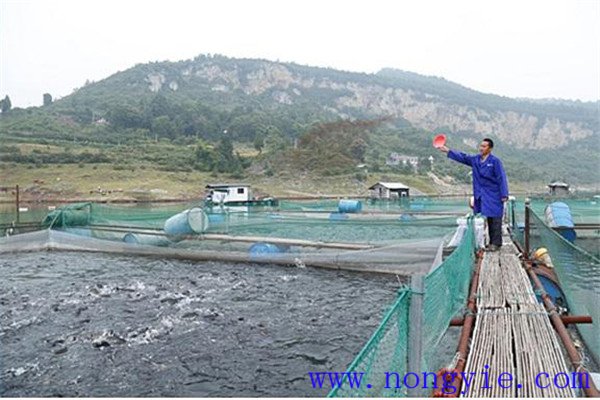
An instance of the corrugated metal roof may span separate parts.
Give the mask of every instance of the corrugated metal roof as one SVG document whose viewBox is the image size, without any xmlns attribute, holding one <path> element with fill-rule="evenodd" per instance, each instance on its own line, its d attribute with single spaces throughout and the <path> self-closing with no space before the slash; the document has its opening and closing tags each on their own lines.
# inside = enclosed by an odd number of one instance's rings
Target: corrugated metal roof
<svg viewBox="0 0 600 400">
<path fill-rule="evenodd" d="M 235 187 L 250 187 L 250 185 L 249 184 L 235 183 L 219 183 L 215 184 L 208 184 L 207 183 L 206 188 L 216 188 Z"/>
<path fill-rule="evenodd" d="M 564 187 L 568 188 L 570 186 L 567 183 L 559 181 L 556 181 L 551 183 L 547 186 L 552 187 Z"/>
<path fill-rule="evenodd" d="M 393 190 L 405 189 L 409 189 L 409 187 L 399 182 L 377 182 L 377 183 L 373 185 L 368 189 L 373 189 L 378 185 L 384 186 L 388 189 Z"/>
</svg>

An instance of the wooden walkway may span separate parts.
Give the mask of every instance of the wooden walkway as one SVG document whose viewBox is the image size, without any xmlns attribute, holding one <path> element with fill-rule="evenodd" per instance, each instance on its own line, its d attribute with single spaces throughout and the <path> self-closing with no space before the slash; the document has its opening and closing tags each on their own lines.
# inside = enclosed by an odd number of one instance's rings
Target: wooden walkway
<svg viewBox="0 0 600 400">
<path fill-rule="evenodd" d="M 567 373 L 571 376 L 558 338 L 554 330 L 543 305 L 538 302 L 527 275 L 518 257 L 518 251 L 509 237 L 504 236 L 504 245 L 500 252 L 486 252 L 482 261 L 478 291 L 476 320 L 469 354 L 465 370 L 466 376 L 473 371 L 474 378 L 468 388 L 463 382 L 462 397 L 574 397 L 575 393 L 569 387 L 562 389 L 553 384 L 555 374 Z M 503 388 L 498 385 L 498 376 L 505 372 L 511 374 L 513 382 L 504 381 L 503 385 L 511 388 Z M 566 375 L 559 375 L 558 383 L 562 386 L 566 384 Z M 539 377 L 539 384 L 536 384 L 536 376 L 544 371 L 549 375 Z M 489 373 L 489 386 L 486 383 L 484 371 Z M 544 389 L 539 386 L 550 385 Z"/>
</svg>

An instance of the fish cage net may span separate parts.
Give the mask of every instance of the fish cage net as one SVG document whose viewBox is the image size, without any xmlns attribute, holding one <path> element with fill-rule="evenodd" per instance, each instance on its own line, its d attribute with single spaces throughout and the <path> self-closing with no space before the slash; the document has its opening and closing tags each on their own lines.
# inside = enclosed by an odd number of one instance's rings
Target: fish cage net
<svg viewBox="0 0 600 400">
<path fill-rule="evenodd" d="M 547 225 L 537 212 L 532 211 L 530 222 L 530 248 L 535 249 L 543 247 L 547 249 L 562 290 L 567 302 L 566 307 L 571 315 L 588 315 L 592 317 L 593 324 L 580 324 L 576 326 L 595 364 L 600 366 L 600 259 L 567 240 L 557 232 Z"/>
<path fill-rule="evenodd" d="M 580 224 L 600 224 L 600 198 L 593 197 L 581 198 L 555 198 L 530 199 L 530 208 L 538 215 L 543 216 L 548 205 L 556 201 L 564 203 L 569 207 L 572 218 L 575 225 Z M 514 202 L 514 211 L 517 222 L 523 223 L 525 204 L 522 199 Z M 582 230 L 577 233 L 588 237 L 600 238 L 600 230 Z"/>
<path fill-rule="evenodd" d="M 427 274 L 424 279 L 424 293 L 415 293 L 407 288 L 400 291 L 396 300 L 385 314 L 379 326 L 361 351 L 349 366 L 340 383 L 329 393 L 329 397 L 406 397 L 408 393 L 402 379 L 408 373 L 409 325 L 409 313 L 411 300 L 416 295 L 423 295 L 423 328 L 421 332 L 422 337 L 423 357 L 419 362 L 421 366 L 420 371 L 438 371 L 444 361 L 439 355 L 442 338 L 448 329 L 451 320 L 465 306 L 474 265 L 476 245 L 473 223 L 469 223 L 460 243 L 453 253 L 438 266 Z M 356 386 L 356 376 L 362 376 L 362 385 Z M 428 387 L 432 387 L 433 382 L 428 381 Z M 399 384 L 396 380 L 399 376 Z"/>
<path fill-rule="evenodd" d="M 233 206 L 198 203 L 158 206 L 119 206 L 86 202 L 66 205 L 50 212 L 40 221 L 40 228 L 51 231 L 51 247 L 61 249 L 61 241 L 66 243 L 64 248 L 72 248 L 77 242 L 80 250 L 112 252 L 223 261 L 258 262 L 303 266 L 317 266 L 405 274 L 428 269 L 439 252 L 442 240 L 456 230 L 457 220 L 468 212 L 466 202 L 455 200 L 438 204 L 430 200 L 386 202 L 349 200 L 335 201 L 281 202 L 275 206 Z M 0 251 L 16 251 L 28 241 L 16 236 L 0 240 Z M 43 247 L 43 240 L 37 247 Z"/>
<path fill-rule="evenodd" d="M 405 397 L 407 394 L 406 390 L 396 389 L 396 386 L 390 387 L 387 382 L 385 373 L 392 371 L 404 376 L 408 369 L 407 363 L 408 341 L 408 317 L 411 294 L 410 290 L 406 289 L 399 292 L 397 299 L 386 313 L 377 329 L 341 378 L 341 382 L 329 393 L 329 397 Z M 362 376 L 360 385 L 356 385 L 355 377 Z M 369 389 L 366 382 L 371 385 Z"/>
<path fill-rule="evenodd" d="M 331 392 L 330 396 L 354 397 L 359 396 L 395 397 L 407 395 L 405 387 L 388 386 L 385 372 L 394 372 L 403 377 L 408 368 L 409 310 L 412 298 L 417 295 L 423 296 L 423 357 L 420 361 L 422 371 L 436 371 L 442 361 L 439 356 L 440 341 L 447 330 L 451 319 L 464 307 L 477 244 L 473 218 L 467 217 L 469 210 L 466 201 L 451 201 L 366 202 L 359 204 L 325 201 L 303 202 L 284 202 L 276 206 L 252 207 L 207 206 L 203 204 L 170 205 L 161 207 L 134 207 L 87 203 L 80 203 L 63 206 L 47 214 L 40 223 L 42 230 L 0 238 L 0 252 L 50 249 L 99 252 L 205 261 L 252 262 L 302 266 L 315 266 L 408 275 L 419 273 L 424 275 L 424 292 L 419 294 L 403 288 L 386 313 L 379 327 L 350 366 L 348 372 L 363 373 L 372 387 L 359 389 L 350 387 L 347 380 Z M 453 252 L 442 261 L 444 244 L 452 246 Z"/>
</svg>

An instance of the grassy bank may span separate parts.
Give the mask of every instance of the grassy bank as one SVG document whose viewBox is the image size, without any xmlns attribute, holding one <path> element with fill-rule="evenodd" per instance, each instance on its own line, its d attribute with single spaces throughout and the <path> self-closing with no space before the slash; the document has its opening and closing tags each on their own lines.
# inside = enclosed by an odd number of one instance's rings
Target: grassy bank
<svg viewBox="0 0 600 400">
<path fill-rule="evenodd" d="M 283 173 L 271 176 L 250 176 L 244 179 L 237 179 L 229 176 L 196 171 L 188 172 L 171 172 L 154 169 L 147 166 L 130 166 L 126 168 L 109 164 L 55 164 L 38 166 L 0 163 L 0 173 L 3 177 L 2 186 L 20 185 L 22 201 L 42 201 L 88 199 L 99 201 L 134 200 L 197 199 L 203 195 L 207 183 L 241 181 L 251 184 L 255 196 L 295 197 L 322 196 L 336 195 L 343 196 L 366 196 L 370 185 L 378 181 L 399 181 L 411 187 L 413 194 L 464 194 L 470 192 L 469 185 L 446 182 L 445 184 L 435 183 L 429 176 L 392 174 L 369 174 L 365 180 L 359 180 L 353 175 L 346 175 L 330 177 L 321 177 Z M 521 184 L 516 183 L 511 185 L 511 191 L 542 190 L 543 184 L 525 187 Z M 0 199 L 7 201 L 13 197 L 9 193 L 3 193 Z"/>
</svg>

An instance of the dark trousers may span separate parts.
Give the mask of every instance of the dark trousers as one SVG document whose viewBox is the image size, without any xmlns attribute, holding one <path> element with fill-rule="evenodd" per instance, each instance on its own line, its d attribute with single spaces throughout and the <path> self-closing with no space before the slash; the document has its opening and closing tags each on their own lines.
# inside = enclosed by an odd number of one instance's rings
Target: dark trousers
<svg viewBox="0 0 600 400">
<path fill-rule="evenodd" d="M 498 246 L 502 246 L 502 217 L 488 217 L 487 219 L 489 236 L 490 240 L 490 244 L 496 245 Z"/>
</svg>

